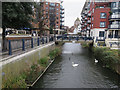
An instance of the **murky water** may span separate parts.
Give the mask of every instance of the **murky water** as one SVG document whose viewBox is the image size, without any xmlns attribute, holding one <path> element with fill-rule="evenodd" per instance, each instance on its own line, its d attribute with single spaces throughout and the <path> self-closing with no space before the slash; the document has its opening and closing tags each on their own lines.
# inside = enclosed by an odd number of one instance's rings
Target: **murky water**
<svg viewBox="0 0 120 90">
<path fill-rule="evenodd" d="M 74 43 L 65 43 L 63 46 L 63 52 L 61 56 L 57 57 L 55 61 L 50 67 L 40 80 L 34 85 L 34 88 L 116 88 L 120 87 L 120 79 L 118 75 L 105 68 L 101 67 L 99 64 L 95 64 L 94 62 L 95 58 L 93 56 L 91 52 L 84 48 L 82 48 L 80 44 Z M 76 66 L 78 67 L 73 67 L 72 65 L 72 61 L 73 62 L 80 65 Z"/>
</svg>

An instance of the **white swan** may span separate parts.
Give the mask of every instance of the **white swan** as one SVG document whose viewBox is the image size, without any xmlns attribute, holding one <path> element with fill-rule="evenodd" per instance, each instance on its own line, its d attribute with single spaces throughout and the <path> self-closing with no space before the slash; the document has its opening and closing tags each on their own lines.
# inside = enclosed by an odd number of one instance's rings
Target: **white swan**
<svg viewBox="0 0 120 90">
<path fill-rule="evenodd" d="M 76 67 L 80 64 L 74 64 L 74 62 L 72 62 L 72 66 L 75 67 Z"/>
<path fill-rule="evenodd" d="M 95 59 L 95 63 L 98 63 L 98 61 L 99 60 Z"/>
</svg>

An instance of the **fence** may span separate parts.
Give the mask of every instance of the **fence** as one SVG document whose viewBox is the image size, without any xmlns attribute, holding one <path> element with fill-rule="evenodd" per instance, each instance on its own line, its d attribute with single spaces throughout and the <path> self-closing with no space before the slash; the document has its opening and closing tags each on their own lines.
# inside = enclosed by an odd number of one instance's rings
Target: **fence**
<svg viewBox="0 0 120 90">
<path fill-rule="evenodd" d="M 3 55 L 6 54 L 12 55 L 13 52 L 20 51 L 26 51 L 24 50 L 32 48 L 42 45 L 40 44 L 44 44 L 54 41 L 54 37 L 44 37 L 40 38 L 39 37 L 35 38 L 24 39 L 14 40 L 9 40 L 5 41 L 7 42 L 7 45 L 6 52 L 3 53 Z"/>
</svg>

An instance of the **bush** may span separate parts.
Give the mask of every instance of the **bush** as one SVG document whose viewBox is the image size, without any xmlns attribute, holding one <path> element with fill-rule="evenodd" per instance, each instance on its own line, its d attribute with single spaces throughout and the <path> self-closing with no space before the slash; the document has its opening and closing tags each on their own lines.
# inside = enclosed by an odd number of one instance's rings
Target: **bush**
<svg viewBox="0 0 120 90">
<path fill-rule="evenodd" d="M 82 47 L 87 48 L 85 47 L 89 47 L 89 44 L 87 42 L 83 42 L 82 44 L 81 42 Z"/>
<path fill-rule="evenodd" d="M 54 50 L 50 51 L 49 55 L 50 59 L 53 59 L 61 53 L 59 52 L 61 52 L 59 48 L 55 48 Z"/>
<path fill-rule="evenodd" d="M 45 67 L 48 65 L 49 56 L 48 58 L 47 56 L 42 58 L 38 61 L 39 64 Z"/>
<path fill-rule="evenodd" d="M 94 48 L 94 54 L 95 58 L 101 61 L 106 67 L 114 70 L 115 65 L 119 63 L 120 63 L 119 59 L 119 55 L 117 53 L 116 54 L 114 50 L 110 50 L 109 48 Z"/>
</svg>

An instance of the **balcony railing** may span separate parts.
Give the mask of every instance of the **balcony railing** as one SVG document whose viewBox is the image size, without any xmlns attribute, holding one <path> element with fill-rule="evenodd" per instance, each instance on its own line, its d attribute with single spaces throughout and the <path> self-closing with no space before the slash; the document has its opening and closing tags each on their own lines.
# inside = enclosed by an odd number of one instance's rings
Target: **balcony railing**
<svg viewBox="0 0 120 90">
<path fill-rule="evenodd" d="M 64 16 L 60 16 L 60 18 L 64 18 Z"/>
<path fill-rule="evenodd" d="M 111 26 L 110 24 L 108 28 L 111 29 L 120 29 L 120 25 L 118 24 L 111 24 Z"/>
<path fill-rule="evenodd" d="M 120 38 L 120 36 L 118 35 L 113 35 L 115 36 L 111 35 L 108 35 L 108 38 Z"/>
<path fill-rule="evenodd" d="M 90 30 L 90 27 L 88 25 L 87 29 Z"/>
<path fill-rule="evenodd" d="M 89 18 L 91 15 L 91 13 L 88 13 Z"/>
<path fill-rule="evenodd" d="M 109 19 L 120 19 L 120 14 L 114 14 L 110 16 Z"/>
<path fill-rule="evenodd" d="M 84 19 L 87 20 L 87 18 Z"/>
<path fill-rule="evenodd" d="M 86 22 L 90 24 L 91 22 L 91 20 L 89 20 Z"/>
<path fill-rule="evenodd" d="M 89 12 L 85 11 L 85 15 L 89 14 L 87 13 Z"/>
<path fill-rule="evenodd" d="M 87 23 L 85 23 L 85 26 L 87 26 Z"/>
<path fill-rule="evenodd" d="M 64 12 L 60 12 L 60 14 L 64 14 Z"/>
</svg>

